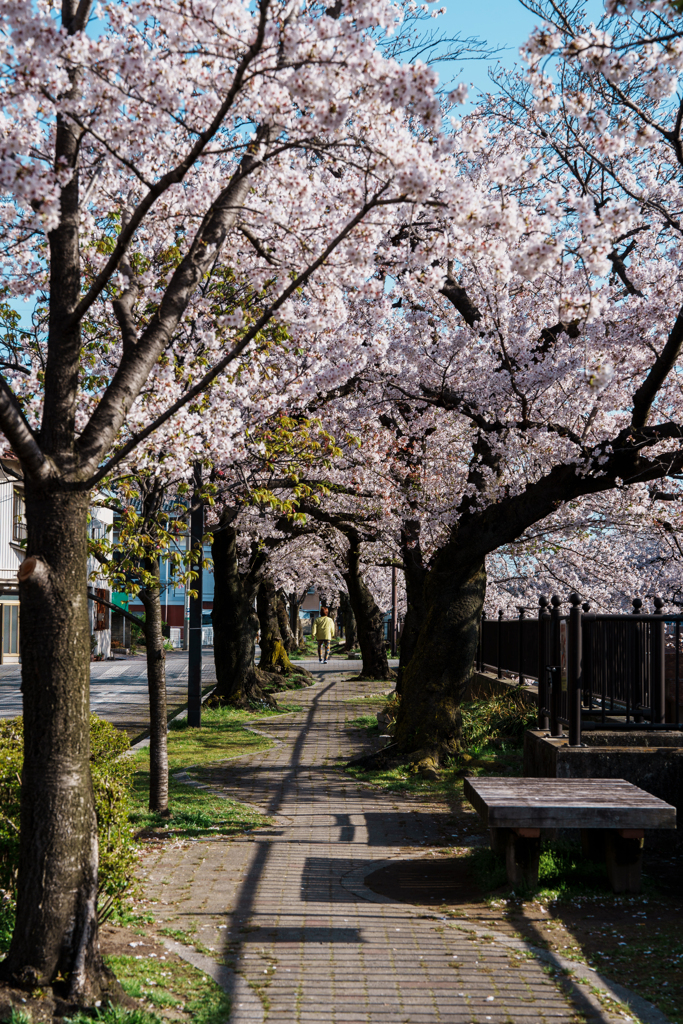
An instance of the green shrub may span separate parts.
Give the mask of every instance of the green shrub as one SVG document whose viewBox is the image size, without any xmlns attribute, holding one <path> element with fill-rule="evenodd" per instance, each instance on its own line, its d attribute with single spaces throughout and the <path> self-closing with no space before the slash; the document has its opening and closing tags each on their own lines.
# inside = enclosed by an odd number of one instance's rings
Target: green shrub
<svg viewBox="0 0 683 1024">
<path fill-rule="evenodd" d="M 91 714 L 90 738 L 91 742 L 91 770 L 98 826 L 100 860 L 99 875 L 100 899 L 110 910 L 130 886 L 136 855 L 132 828 L 128 819 L 134 765 L 131 759 L 119 756 L 129 748 L 128 736 L 107 722 Z M 15 892 L 19 850 L 20 787 L 23 758 L 23 719 L 19 718 L 0 720 L 0 886 L 12 900 Z"/>
<path fill-rule="evenodd" d="M 465 702 L 461 705 L 462 723 L 462 742 L 465 747 L 475 746 L 492 739 L 503 738 L 511 739 L 521 744 L 524 732 L 535 724 L 538 712 L 522 695 L 512 691 L 507 694 Z"/>
</svg>

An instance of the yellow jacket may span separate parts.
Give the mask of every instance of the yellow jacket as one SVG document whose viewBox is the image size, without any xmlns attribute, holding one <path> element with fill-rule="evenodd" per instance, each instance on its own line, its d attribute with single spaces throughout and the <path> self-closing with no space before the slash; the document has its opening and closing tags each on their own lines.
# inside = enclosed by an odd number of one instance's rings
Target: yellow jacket
<svg viewBox="0 0 683 1024">
<path fill-rule="evenodd" d="M 336 635 L 335 624 L 332 618 L 328 616 L 322 616 L 315 619 L 313 634 L 316 640 L 330 640 Z"/>
</svg>

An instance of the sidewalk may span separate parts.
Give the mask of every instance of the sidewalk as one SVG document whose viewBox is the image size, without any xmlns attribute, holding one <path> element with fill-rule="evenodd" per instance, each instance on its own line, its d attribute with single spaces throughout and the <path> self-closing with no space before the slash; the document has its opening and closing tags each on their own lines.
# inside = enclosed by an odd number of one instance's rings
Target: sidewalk
<svg viewBox="0 0 683 1024">
<path fill-rule="evenodd" d="M 145 892 L 159 927 L 170 928 L 200 949 L 198 953 L 167 939 L 167 945 L 223 979 L 234 995 L 230 1024 L 252 1021 L 346 1024 L 431 1024 L 457 1022 L 577 1021 L 577 1010 L 543 961 L 531 956 L 521 940 L 451 921 L 438 913 L 394 902 L 371 892 L 362 882 L 366 875 L 394 858 L 434 857 L 452 842 L 449 815 L 435 813 L 435 806 L 359 787 L 336 766 L 360 750 L 361 741 L 343 728 L 359 711 L 343 699 L 370 693 L 372 684 L 353 683 L 346 675 L 319 673 L 319 685 L 296 694 L 305 711 L 259 725 L 279 741 L 271 751 L 202 771 L 200 781 L 261 808 L 275 819 L 273 827 L 240 839 L 198 840 L 151 851 L 144 858 Z M 610 1019 L 589 1005 L 581 1008 L 595 1019 Z"/>
</svg>

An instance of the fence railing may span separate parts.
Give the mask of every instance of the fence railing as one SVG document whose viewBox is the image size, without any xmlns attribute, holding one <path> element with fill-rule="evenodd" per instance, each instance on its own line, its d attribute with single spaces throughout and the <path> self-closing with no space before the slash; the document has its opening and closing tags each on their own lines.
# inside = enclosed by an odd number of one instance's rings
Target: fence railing
<svg viewBox="0 0 683 1024">
<path fill-rule="evenodd" d="M 582 722 L 592 721 L 618 728 L 682 728 L 683 700 L 681 673 L 683 668 L 682 635 L 683 616 L 663 613 L 664 602 L 656 597 L 654 614 L 643 613 L 640 598 L 633 601 L 633 614 L 595 614 L 572 593 L 568 614 L 562 614 L 560 597 L 540 598 L 537 618 L 528 617 L 528 609 L 522 606 L 516 619 L 482 617 L 478 655 L 478 669 L 516 677 L 521 685 L 536 679 L 538 686 L 538 726 L 559 737 L 567 725 L 570 744 L 580 744 Z"/>
</svg>

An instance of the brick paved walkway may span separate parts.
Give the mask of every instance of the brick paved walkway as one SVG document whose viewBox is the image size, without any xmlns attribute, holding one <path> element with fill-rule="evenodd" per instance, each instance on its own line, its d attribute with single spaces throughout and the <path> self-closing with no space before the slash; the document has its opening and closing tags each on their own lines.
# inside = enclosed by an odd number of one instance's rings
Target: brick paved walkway
<svg viewBox="0 0 683 1024">
<path fill-rule="evenodd" d="M 463 1022 L 573 1021 L 577 1012 L 537 959 L 525 957 L 522 944 L 499 942 L 428 911 L 378 897 L 363 886 L 363 877 L 392 858 L 432 856 L 431 849 L 447 846 L 449 816 L 391 794 L 363 788 L 338 770 L 338 764 L 360 750 L 361 739 L 344 730 L 344 723 L 361 712 L 344 698 L 368 692 L 371 686 L 328 675 L 315 687 L 296 695 L 306 710 L 259 725 L 280 742 L 270 751 L 201 771 L 197 777 L 275 816 L 275 825 L 249 837 L 188 842 L 145 855 L 146 892 L 160 924 L 187 931 L 196 930 L 196 942 L 233 967 L 242 979 L 235 990 L 230 1024 L 259 1020 L 284 1023 L 325 1022 L 332 1024 L 429 1024 Z"/>
</svg>

